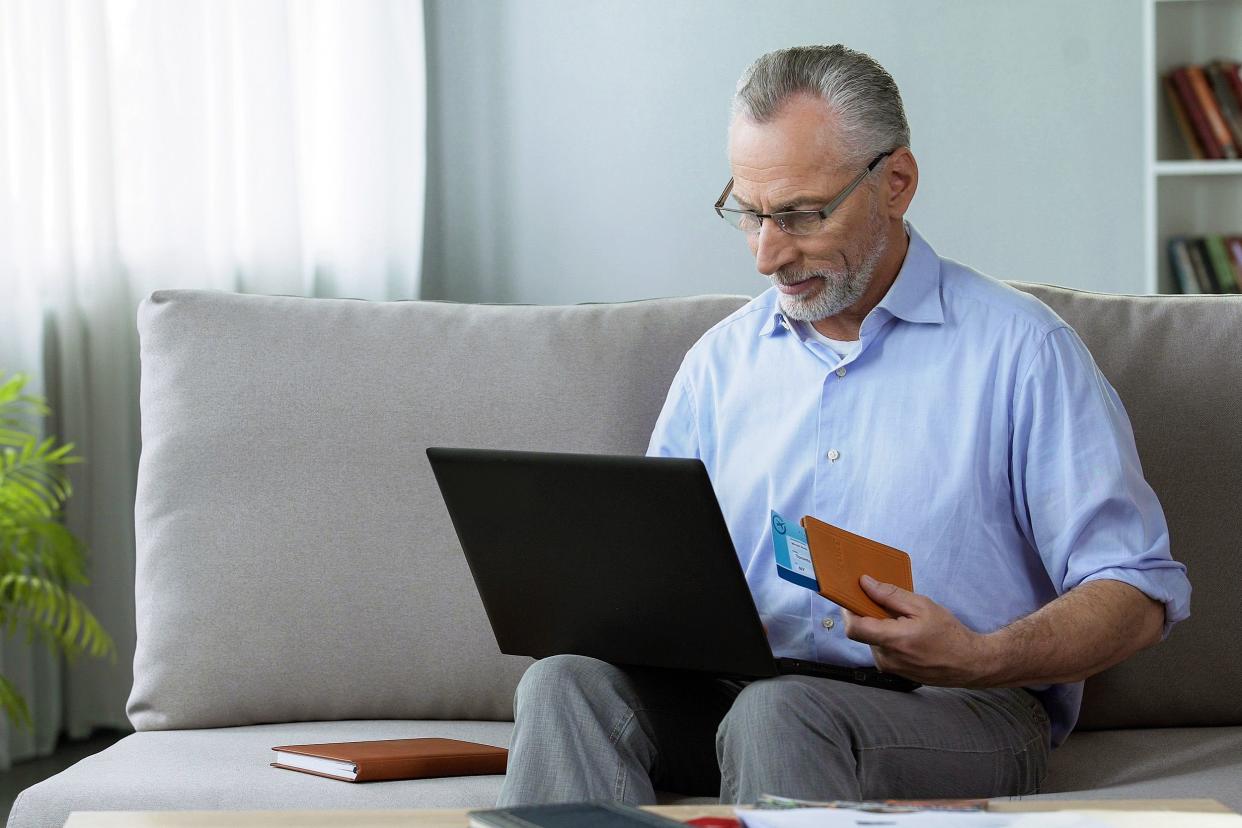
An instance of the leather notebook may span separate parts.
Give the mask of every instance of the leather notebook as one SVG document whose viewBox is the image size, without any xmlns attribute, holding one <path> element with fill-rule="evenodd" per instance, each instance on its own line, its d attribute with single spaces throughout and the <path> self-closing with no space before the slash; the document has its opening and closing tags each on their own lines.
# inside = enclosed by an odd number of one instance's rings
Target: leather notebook
<svg viewBox="0 0 1242 828">
<path fill-rule="evenodd" d="M 508 750 L 494 746 L 443 738 L 414 738 L 280 746 L 274 748 L 278 759 L 271 766 L 345 781 L 362 782 L 439 777 L 505 774 Z"/>
<path fill-rule="evenodd" d="M 913 591 L 911 563 L 908 554 L 894 548 L 833 526 L 808 515 L 802 518 L 801 524 L 807 535 L 807 541 L 821 595 L 856 614 L 877 618 L 897 617 L 869 599 L 858 582 L 862 575 L 868 575 L 879 581 L 893 584 L 909 591 Z"/>
</svg>

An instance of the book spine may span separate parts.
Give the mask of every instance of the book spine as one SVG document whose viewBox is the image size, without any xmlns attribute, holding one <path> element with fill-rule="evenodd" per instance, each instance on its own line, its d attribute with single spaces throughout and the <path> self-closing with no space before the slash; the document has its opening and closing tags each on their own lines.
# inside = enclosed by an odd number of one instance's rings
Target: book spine
<svg viewBox="0 0 1242 828">
<path fill-rule="evenodd" d="M 1222 64 L 1224 77 L 1231 91 L 1236 106 L 1242 111 L 1242 65 L 1237 62 L 1227 62 Z"/>
<path fill-rule="evenodd" d="M 1175 276 L 1181 294 L 1197 294 L 1201 292 L 1195 279 L 1193 266 L 1186 248 L 1185 238 L 1177 237 L 1170 240 L 1168 250 L 1171 267 Z"/>
<path fill-rule="evenodd" d="M 1236 293 L 1238 290 L 1229 256 L 1221 236 L 1213 235 L 1205 238 L 1210 263 L 1222 293 Z"/>
<path fill-rule="evenodd" d="M 1166 74 L 1162 79 L 1161 83 L 1168 106 L 1172 114 L 1178 130 L 1192 158 L 1199 160 L 1205 157 L 1201 145 L 1178 94 L 1171 76 Z"/>
<path fill-rule="evenodd" d="M 1222 149 L 1223 157 L 1229 159 L 1236 159 L 1238 155 L 1237 150 L 1218 104 L 1210 88 L 1202 67 L 1192 65 L 1187 68 L 1187 73 L 1193 90 L 1201 105 L 1213 134 Z"/>
<path fill-rule="evenodd" d="M 1185 110 L 1193 125 L 1207 159 L 1219 159 L 1224 157 L 1222 150 L 1213 133 L 1190 82 L 1188 72 L 1185 66 L 1174 70 L 1171 74 L 1174 85 Z"/>
<path fill-rule="evenodd" d="M 1206 66 L 1206 73 L 1211 82 L 1212 91 L 1221 111 L 1232 138 L 1235 147 L 1242 149 L 1242 111 L 1235 99 L 1226 77 L 1227 69 L 1222 61 L 1216 61 Z"/>
<path fill-rule="evenodd" d="M 1192 239 L 1187 242 L 1188 249 L 1194 268 L 1197 280 L 1203 293 L 1221 293 L 1220 288 L 1216 281 L 1209 262 L 1205 242 L 1201 239 Z"/>
<path fill-rule="evenodd" d="M 1235 280 L 1239 286 L 1242 286 L 1242 237 L 1236 236 L 1226 238 L 1225 243 L 1230 253 L 1231 260 L 1234 270 Z"/>
</svg>

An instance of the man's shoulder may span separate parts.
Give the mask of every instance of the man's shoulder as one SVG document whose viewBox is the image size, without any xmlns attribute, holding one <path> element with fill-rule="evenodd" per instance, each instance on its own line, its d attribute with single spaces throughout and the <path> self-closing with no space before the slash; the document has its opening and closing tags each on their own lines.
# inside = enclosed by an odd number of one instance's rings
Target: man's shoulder
<svg viewBox="0 0 1242 828">
<path fill-rule="evenodd" d="M 1052 330 L 1069 327 L 1050 307 L 1033 295 L 954 260 L 941 258 L 941 282 L 946 316 L 961 322 L 968 321 L 992 326 L 1005 327 L 1018 326 L 1026 329 L 1033 336 L 1041 338 Z"/>
<path fill-rule="evenodd" d="M 743 305 L 707 330 L 688 351 L 687 357 L 706 357 L 712 354 L 735 350 L 739 345 L 747 345 L 757 340 L 761 332 L 777 312 L 778 306 L 775 288 L 770 288 Z"/>
</svg>

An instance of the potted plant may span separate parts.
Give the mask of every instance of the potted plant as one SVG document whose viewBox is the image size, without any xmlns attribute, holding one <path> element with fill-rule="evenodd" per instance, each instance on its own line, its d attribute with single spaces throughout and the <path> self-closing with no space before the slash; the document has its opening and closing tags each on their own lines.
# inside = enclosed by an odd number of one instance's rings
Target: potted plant
<svg viewBox="0 0 1242 828">
<path fill-rule="evenodd" d="M 38 420 L 51 411 L 42 397 L 22 393 L 28 377 L 17 373 L 7 378 L 0 372 L 0 625 L 7 636 L 23 628 L 28 644 L 39 638 L 71 660 L 85 652 L 93 657 L 116 656 L 112 640 L 95 617 L 69 590 L 72 584 L 87 584 L 85 546 L 61 523 L 61 511 L 72 490 L 64 467 L 82 460 L 71 454 L 73 443 L 58 445 L 55 437 L 37 438 Z M 26 701 L 8 678 L 0 674 L 0 707 L 11 722 L 30 728 L 32 721 Z"/>
</svg>

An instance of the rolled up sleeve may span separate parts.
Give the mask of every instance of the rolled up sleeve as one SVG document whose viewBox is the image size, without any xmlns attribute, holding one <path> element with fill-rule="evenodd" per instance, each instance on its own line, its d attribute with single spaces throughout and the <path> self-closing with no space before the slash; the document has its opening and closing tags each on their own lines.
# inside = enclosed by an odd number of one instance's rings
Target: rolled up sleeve
<svg viewBox="0 0 1242 828">
<path fill-rule="evenodd" d="M 1059 595 L 1091 580 L 1111 579 L 1127 583 L 1165 605 L 1165 637 L 1175 623 L 1188 617 L 1191 589 L 1184 566 L 1171 558 L 1168 527 L 1158 498 L 1144 477 L 1129 420 L 1118 395 L 1098 369 L 1085 346 L 1071 328 L 1060 327 L 1047 332 L 1014 391 L 1012 459 L 1015 516 L 1024 534 L 1036 549 Z"/>
</svg>

